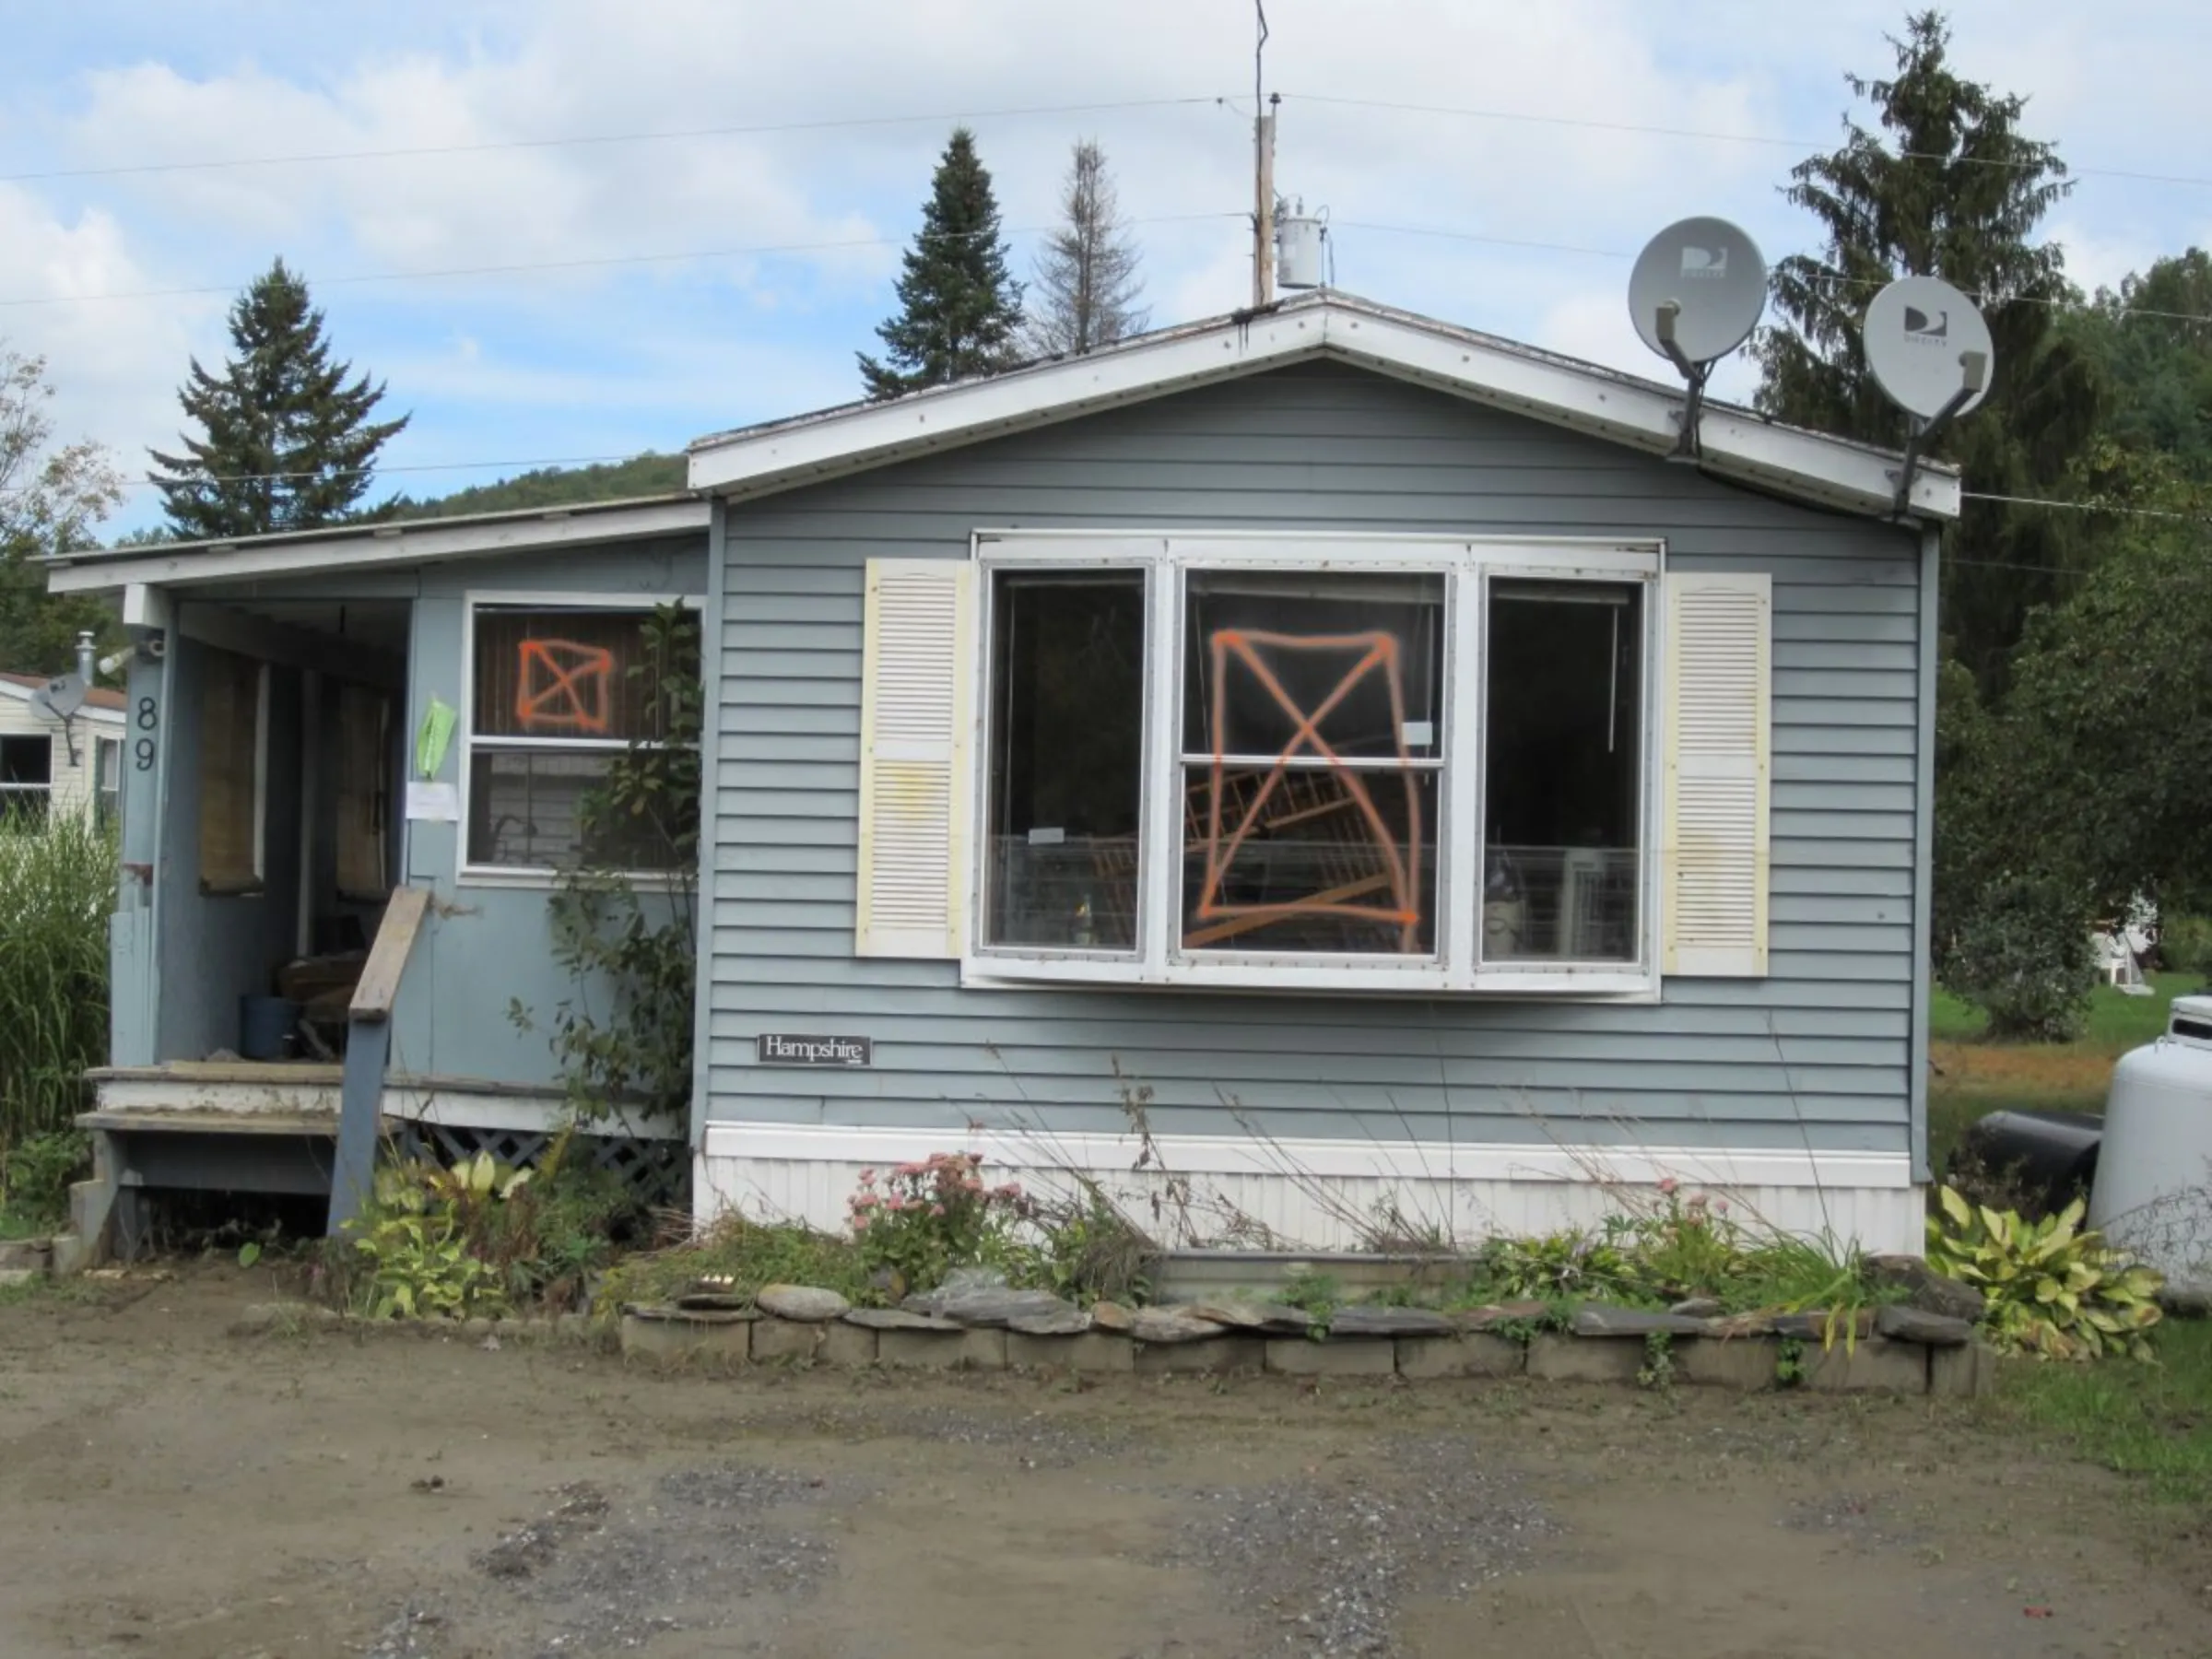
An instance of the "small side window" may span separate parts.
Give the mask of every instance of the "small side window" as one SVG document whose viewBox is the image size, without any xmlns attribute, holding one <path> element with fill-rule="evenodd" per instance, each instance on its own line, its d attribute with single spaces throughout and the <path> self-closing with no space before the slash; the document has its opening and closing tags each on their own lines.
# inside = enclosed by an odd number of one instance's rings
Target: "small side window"
<svg viewBox="0 0 2212 1659">
<path fill-rule="evenodd" d="M 229 652 L 208 648 L 204 658 L 199 756 L 199 883 L 206 893 L 241 895 L 261 891 L 264 877 L 264 801 L 265 782 L 268 671 L 265 665 Z"/>
</svg>

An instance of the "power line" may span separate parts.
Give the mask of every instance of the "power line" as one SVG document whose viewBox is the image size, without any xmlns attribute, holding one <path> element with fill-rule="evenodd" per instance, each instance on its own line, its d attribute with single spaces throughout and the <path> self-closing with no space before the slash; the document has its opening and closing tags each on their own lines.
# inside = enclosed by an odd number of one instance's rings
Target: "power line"
<svg viewBox="0 0 2212 1659">
<path fill-rule="evenodd" d="M 1737 143 L 1819 153 L 1829 147 L 1818 141 L 1786 136 L 1641 124 L 1513 111 L 1422 104 L 1313 94 L 1285 94 L 1312 103 L 1616 133 L 1630 135 L 1666 136 L 1703 141 Z M 2198 187 L 2212 187 L 2212 177 L 2170 174 L 2110 168 L 2064 166 L 2068 174 Z M 1893 152 L 1900 159 L 1928 160 L 2018 170 L 2033 167 L 2041 163 L 1979 157 L 1905 150 Z"/>
<path fill-rule="evenodd" d="M 344 161 L 419 158 L 573 147 L 592 147 L 741 135 L 756 135 L 890 125 L 923 124 L 1218 104 L 1223 100 L 1218 95 L 1121 100 L 926 114 L 833 118 L 796 122 L 489 141 L 477 143 L 132 164 L 0 174 L 0 182 L 28 182 L 85 178 L 258 168 Z"/>
<path fill-rule="evenodd" d="M 1991 492 L 1961 491 L 1961 500 L 2090 513 L 2122 515 L 2194 523 L 2212 523 L 2212 513 L 2196 512 L 2130 506 L 2094 500 L 2070 500 Z"/>
<path fill-rule="evenodd" d="M 317 276 L 315 288 L 597 268 L 906 245 L 924 240 L 947 240 L 981 232 L 917 232 L 909 238 L 868 237 L 825 241 L 581 258 L 570 260 L 519 262 L 463 267 Z M 0 299 L 0 308 L 236 294 L 246 283 Z M 1215 212 L 1131 218 L 1129 224 L 1186 223 L 1246 218 L 1240 212 Z M 997 234 L 1007 236 L 1048 234 L 1061 228 L 1057 225 L 1001 227 Z"/>
</svg>

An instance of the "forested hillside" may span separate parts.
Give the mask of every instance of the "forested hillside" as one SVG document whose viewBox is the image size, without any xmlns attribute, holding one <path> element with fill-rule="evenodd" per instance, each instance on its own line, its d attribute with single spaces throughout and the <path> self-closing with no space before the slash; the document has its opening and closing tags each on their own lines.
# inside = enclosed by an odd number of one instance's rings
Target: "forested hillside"
<svg viewBox="0 0 2212 1659">
<path fill-rule="evenodd" d="M 648 452 L 625 461 L 567 468 L 550 467 L 532 470 L 494 484 L 472 486 L 446 496 L 422 500 L 402 495 L 394 505 L 391 516 L 401 519 L 422 519 L 547 508 L 664 493 L 684 488 L 687 463 L 682 455 Z"/>
</svg>

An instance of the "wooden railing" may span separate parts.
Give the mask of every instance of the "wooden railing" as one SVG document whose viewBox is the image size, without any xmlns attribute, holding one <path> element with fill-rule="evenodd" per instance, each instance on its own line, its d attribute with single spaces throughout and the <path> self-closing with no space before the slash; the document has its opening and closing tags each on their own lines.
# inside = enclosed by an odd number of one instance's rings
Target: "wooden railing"
<svg viewBox="0 0 2212 1659">
<path fill-rule="evenodd" d="M 426 888 L 400 887 L 392 893 L 349 1007 L 347 1041 L 344 1061 L 338 1134 L 326 1232 L 335 1237 L 359 1212 L 372 1188 L 385 1072 L 390 1050 L 390 1018 L 408 958 L 424 922 L 431 894 Z"/>
</svg>

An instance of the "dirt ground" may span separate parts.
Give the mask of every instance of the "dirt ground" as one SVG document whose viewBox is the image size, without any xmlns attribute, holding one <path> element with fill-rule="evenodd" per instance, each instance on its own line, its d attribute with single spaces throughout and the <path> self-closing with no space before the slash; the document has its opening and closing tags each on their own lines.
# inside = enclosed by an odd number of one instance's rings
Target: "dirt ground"
<svg viewBox="0 0 2212 1659">
<path fill-rule="evenodd" d="M 1983 1405 L 1497 1384 L 1300 1386 L 1282 1379 L 1118 1379 L 1074 1390 L 1062 1379 L 781 1371 L 658 1375 L 576 1347 L 334 1334 L 231 1335 L 241 1307 L 270 1295 L 266 1276 L 220 1268 L 122 1283 L 99 1305 L 40 1300 L 0 1310 L 0 1654 L 186 1658 L 771 1654 L 822 1659 L 1521 1653 L 1573 1658 L 2212 1654 L 2212 1547 L 2202 1518 L 2149 1509 L 2114 1477 L 2035 1451 Z"/>
</svg>

